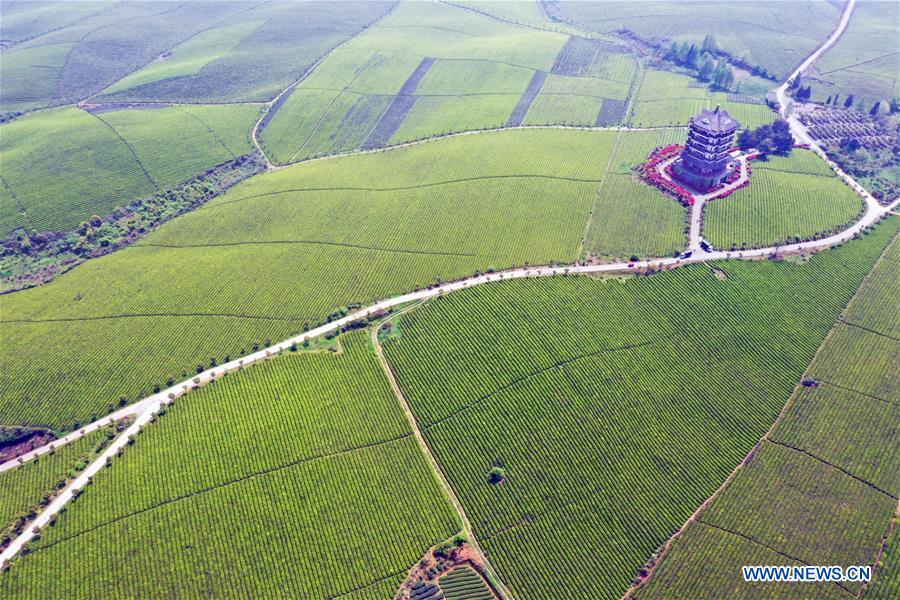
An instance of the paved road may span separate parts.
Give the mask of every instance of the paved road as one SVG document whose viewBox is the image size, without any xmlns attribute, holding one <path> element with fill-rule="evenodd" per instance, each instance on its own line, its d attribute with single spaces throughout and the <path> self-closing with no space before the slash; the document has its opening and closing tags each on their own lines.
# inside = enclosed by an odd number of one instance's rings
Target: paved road
<svg viewBox="0 0 900 600">
<path fill-rule="evenodd" d="M 137 415 L 135 421 L 118 438 L 39 514 L 35 521 L 0 554 L 0 564 L 16 555 L 26 543 L 32 539 L 34 526 L 43 528 L 104 465 L 108 457 L 112 457 L 127 444 L 130 436 L 136 435 L 161 407 L 195 387 L 209 382 L 226 373 L 237 370 L 287 350 L 292 346 L 337 330 L 351 323 L 365 318 L 371 314 L 411 302 L 435 297 L 446 293 L 503 280 L 577 274 L 632 272 L 649 267 L 674 266 L 681 264 L 738 258 L 746 259 L 769 256 L 775 252 L 786 253 L 815 250 L 849 240 L 857 233 L 891 212 L 900 203 L 900 199 L 895 200 L 888 206 L 882 206 L 849 176 L 830 162 L 835 171 L 866 199 L 866 211 L 861 219 L 843 231 L 823 239 L 777 247 L 769 247 L 733 253 L 721 251 L 711 252 L 695 251 L 691 259 L 681 260 L 674 258 L 594 265 L 551 266 L 522 268 L 469 278 L 384 300 L 302 334 L 283 341 L 269 348 L 205 371 L 190 379 L 155 394 L 84 427 L 85 432 L 92 431 L 109 423 L 109 419 Z M 855 0 L 850 0 L 835 34 L 799 68 L 797 72 L 807 66 L 836 40 L 846 27 Z M 15 459 L 0 465 L 0 472 L 16 467 L 19 462 Z M 80 436 L 80 432 L 67 441 L 68 436 L 56 442 L 56 447 Z M 27 454 L 32 458 L 44 452 L 38 449 Z M 811 145 L 824 157 L 824 153 L 815 144 Z"/>
</svg>

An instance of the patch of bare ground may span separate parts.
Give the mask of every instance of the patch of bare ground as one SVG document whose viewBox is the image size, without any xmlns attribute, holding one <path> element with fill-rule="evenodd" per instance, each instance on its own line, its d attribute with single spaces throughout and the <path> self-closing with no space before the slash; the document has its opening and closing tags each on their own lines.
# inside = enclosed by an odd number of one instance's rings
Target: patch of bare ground
<svg viewBox="0 0 900 600">
<path fill-rule="evenodd" d="M 466 566 L 470 567 L 480 576 L 495 598 L 503 598 L 499 592 L 486 574 L 483 563 L 478 552 L 468 544 L 463 536 L 459 535 L 430 549 L 422 559 L 411 568 L 409 574 L 395 595 L 393 600 L 415 600 L 426 593 L 429 598 L 437 597 L 438 592 L 442 597 L 438 584 L 438 579 L 455 569 Z"/>
<path fill-rule="evenodd" d="M 726 272 L 720 269 L 715 268 L 711 268 L 711 269 L 713 273 L 718 279 L 722 280 L 726 280 L 728 277 Z"/>
<path fill-rule="evenodd" d="M 30 451 L 52 442 L 56 437 L 52 431 L 44 429 L 37 429 L 22 427 L 0 427 L 0 463 L 16 458 Z"/>
</svg>

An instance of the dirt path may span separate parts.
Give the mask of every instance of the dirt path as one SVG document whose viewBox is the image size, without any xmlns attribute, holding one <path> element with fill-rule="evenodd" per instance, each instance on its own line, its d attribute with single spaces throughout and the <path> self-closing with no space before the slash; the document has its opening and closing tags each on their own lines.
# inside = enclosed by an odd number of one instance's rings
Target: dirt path
<svg viewBox="0 0 900 600">
<path fill-rule="evenodd" d="M 461 503 L 446 478 L 436 458 L 431 451 L 424 438 L 413 414 L 395 378 L 378 339 L 379 327 L 374 327 L 372 333 L 372 341 L 378 359 L 389 381 L 391 387 L 405 414 L 416 439 L 423 453 L 428 459 L 432 469 L 463 524 L 463 533 L 472 549 L 476 552 L 486 571 L 492 579 L 492 583 L 500 589 L 502 597 L 511 600 L 512 596 L 488 560 L 476 538 L 470 522 Z M 415 304 L 389 317 L 385 322 L 389 322 L 419 304 Z"/>
</svg>

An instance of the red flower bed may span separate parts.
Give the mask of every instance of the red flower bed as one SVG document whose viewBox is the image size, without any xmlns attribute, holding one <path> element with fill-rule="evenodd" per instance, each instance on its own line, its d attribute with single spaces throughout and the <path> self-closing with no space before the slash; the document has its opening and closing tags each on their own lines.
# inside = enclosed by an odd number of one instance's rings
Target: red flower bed
<svg viewBox="0 0 900 600">
<path fill-rule="evenodd" d="M 673 181 L 667 179 L 660 174 L 657 169 L 659 164 L 680 154 L 684 147 L 680 145 L 670 145 L 665 147 L 654 150 L 639 168 L 641 178 L 647 183 L 672 196 L 684 206 L 692 206 L 694 202 L 692 195 L 685 189 Z M 664 170 L 668 176 L 672 178 L 672 165 L 667 165 Z"/>
</svg>

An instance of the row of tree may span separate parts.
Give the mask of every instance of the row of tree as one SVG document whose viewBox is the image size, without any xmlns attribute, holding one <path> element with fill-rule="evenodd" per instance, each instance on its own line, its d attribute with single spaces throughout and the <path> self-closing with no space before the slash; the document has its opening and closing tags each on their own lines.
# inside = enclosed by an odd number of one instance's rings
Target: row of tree
<svg viewBox="0 0 900 600">
<path fill-rule="evenodd" d="M 699 80 L 705 82 L 711 82 L 717 87 L 728 90 L 734 82 L 734 74 L 732 68 L 724 58 L 717 61 L 713 56 L 718 53 L 714 38 L 708 33 L 699 47 L 695 44 L 686 42 L 680 44 L 675 40 L 664 55 L 665 59 L 680 66 L 697 71 Z"/>
<path fill-rule="evenodd" d="M 798 74 L 795 78 L 790 81 L 789 86 L 793 93 L 795 99 L 802 102 L 811 100 L 811 85 L 803 86 L 801 75 Z M 828 96 L 824 103 L 827 106 L 832 106 L 837 107 L 842 104 L 844 108 L 851 109 L 854 105 L 854 95 L 850 94 L 845 97 L 841 103 L 840 93 Z M 890 102 L 888 107 L 890 115 L 900 112 L 900 99 L 894 97 Z M 869 110 L 869 114 L 874 117 L 878 115 L 881 109 L 881 100 L 876 100 Z M 861 112 L 865 112 L 865 105 L 861 99 L 857 102 L 856 109 Z"/>
</svg>

